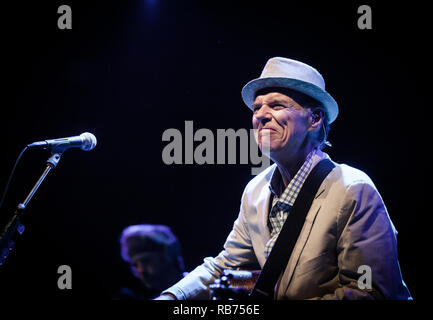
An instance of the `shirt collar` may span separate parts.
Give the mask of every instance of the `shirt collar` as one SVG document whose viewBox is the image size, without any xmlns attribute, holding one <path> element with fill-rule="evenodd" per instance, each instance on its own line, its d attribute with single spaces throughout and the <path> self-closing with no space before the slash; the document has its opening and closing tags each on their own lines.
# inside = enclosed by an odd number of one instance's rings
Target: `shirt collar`
<svg viewBox="0 0 433 320">
<path fill-rule="evenodd" d="M 321 160 L 327 156 L 326 154 L 317 149 L 313 149 L 308 155 L 305 160 L 303 164 L 289 183 L 285 189 L 280 172 L 276 166 L 269 184 L 269 188 L 273 195 L 279 198 L 278 200 L 288 205 L 292 206 L 295 200 L 298 193 L 312 168 Z"/>
</svg>

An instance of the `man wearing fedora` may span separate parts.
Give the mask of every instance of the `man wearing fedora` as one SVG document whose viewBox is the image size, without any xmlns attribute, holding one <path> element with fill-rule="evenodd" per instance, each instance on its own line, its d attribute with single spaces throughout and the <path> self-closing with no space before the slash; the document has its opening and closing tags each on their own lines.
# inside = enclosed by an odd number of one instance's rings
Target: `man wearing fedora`
<svg viewBox="0 0 433 320">
<path fill-rule="evenodd" d="M 224 269 L 235 269 L 258 264 L 262 269 L 270 255 L 285 222 L 290 215 L 296 199 L 305 181 L 317 164 L 330 157 L 321 150 L 327 142 L 330 125 L 338 116 L 338 105 L 331 95 L 326 92 L 324 79 L 316 69 L 299 61 L 277 57 L 268 60 L 260 77 L 247 83 L 242 90 L 243 101 L 252 111 L 252 121 L 259 146 L 275 163 L 252 179 L 247 185 L 242 196 L 239 215 L 227 239 L 223 250 L 218 256 L 205 258 L 203 263 L 176 284 L 164 291 L 158 299 L 210 299 L 209 285 L 219 278 Z M 397 253 L 396 231 L 391 221 L 381 197 L 371 179 L 364 172 L 346 165 L 328 161 L 333 164 L 330 171 L 320 183 L 305 216 L 286 265 L 284 266 L 272 293 L 274 299 L 289 299 L 293 300 L 310 299 L 338 300 L 347 299 L 411 299 L 411 295 L 402 278 Z"/>
</svg>

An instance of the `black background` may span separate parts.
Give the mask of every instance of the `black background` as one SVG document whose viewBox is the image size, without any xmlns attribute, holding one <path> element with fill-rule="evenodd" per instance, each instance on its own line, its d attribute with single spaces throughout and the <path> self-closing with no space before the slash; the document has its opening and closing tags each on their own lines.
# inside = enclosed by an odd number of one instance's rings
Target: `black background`
<svg viewBox="0 0 433 320">
<path fill-rule="evenodd" d="M 238 213 L 240 197 L 247 182 L 252 178 L 250 165 L 164 165 L 161 156 L 163 147 L 162 134 L 167 128 L 176 128 L 183 132 L 185 120 L 193 120 L 194 129 L 251 128 L 251 111 L 242 104 L 240 91 L 244 84 L 259 76 L 268 57 L 282 56 L 300 60 L 317 68 L 325 78 L 327 89 L 339 103 L 340 114 L 330 133 L 331 148 L 325 149 L 334 161 L 351 165 L 365 171 L 373 180 L 380 192 L 398 232 L 399 256 L 403 277 L 415 299 L 422 298 L 418 291 L 420 264 L 417 235 L 424 193 L 425 165 L 428 161 L 427 134 L 431 126 L 425 112 L 426 103 L 422 79 L 430 65 L 425 52 L 427 30 L 426 9 L 413 3 L 402 5 L 355 1 L 340 3 L 301 1 L 271 2 L 250 2 L 141 0 L 137 1 L 22 1 L 1 7 L 2 93 L 0 133 L 2 138 L 0 181 L 3 190 L 15 159 L 24 146 L 32 141 L 77 135 L 88 130 L 96 135 L 99 144 L 91 153 L 69 150 L 35 195 L 23 218 L 26 229 L 5 264 L 0 267 L 0 296 L 9 298 L 110 299 L 117 290 L 134 282 L 127 265 L 120 259 L 118 239 L 123 227 L 138 223 L 168 224 L 181 240 L 187 269 L 192 270 L 206 256 L 214 256 L 220 251 Z M 49 152 L 33 149 L 24 153 L 1 213 L 2 225 L 18 203 L 22 202 L 44 169 Z M 363 4 L 371 5 L 373 15 L 373 30 L 359 30 L 357 8 Z M 57 267 L 64 264 L 71 266 L 73 290 L 57 289 Z M 72 7 L 72 30 L 59 30 L 57 7 L 66 3 Z"/>
</svg>

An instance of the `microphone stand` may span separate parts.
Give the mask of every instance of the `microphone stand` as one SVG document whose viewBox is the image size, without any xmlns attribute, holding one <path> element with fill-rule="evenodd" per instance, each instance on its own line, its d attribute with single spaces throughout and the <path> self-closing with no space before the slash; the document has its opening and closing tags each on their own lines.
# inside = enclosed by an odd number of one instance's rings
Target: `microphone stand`
<svg viewBox="0 0 433 320">
<path fill-rule="evenodd" d="M 55 153 L 52 153 L 51 157 L 47 161 L 47 165 L 41 176 L 33 187 L 28 195 L 23 202 L 18 204 L 17 208 L 13 215 L 8 222 L 2 232 L 0 236 L 0 265 L 4 264 L 7 257 L 14 246 L 14 242 L 12 239 L 17 231 L 21 235 L 24 231 L 24 227 L 19 220 L 30 201 L 50 171 L 55 168 L 60 160 L 62 154 L 59 152 Z"/>
</svg>

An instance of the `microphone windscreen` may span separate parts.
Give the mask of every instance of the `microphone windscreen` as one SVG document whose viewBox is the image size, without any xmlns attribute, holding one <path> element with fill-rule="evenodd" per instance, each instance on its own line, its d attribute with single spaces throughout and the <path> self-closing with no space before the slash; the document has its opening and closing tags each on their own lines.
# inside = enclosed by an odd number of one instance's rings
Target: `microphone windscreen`
<svg viewBox="0 0 433 320">
<path fill-rule="evenodd" d="M 82 138 L 83 142 L 81 149 L 85 151 L 89 151 L 95 148 L 97 141 L 96 137 L 92 134 L 88 132 L 84 132 L 86 133 L 83 133 L 79 136 Z"/>
</svg>

